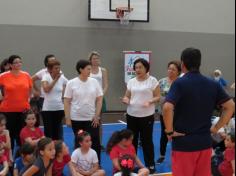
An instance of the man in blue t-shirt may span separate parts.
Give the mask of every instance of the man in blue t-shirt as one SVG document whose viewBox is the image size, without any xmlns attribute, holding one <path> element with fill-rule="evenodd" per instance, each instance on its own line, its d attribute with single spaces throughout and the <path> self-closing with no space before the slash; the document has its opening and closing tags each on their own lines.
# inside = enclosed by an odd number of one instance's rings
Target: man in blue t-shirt
<svg viewBox="0 0 236 176">
<path fill-rule="evenodd" d="M 200 50 L 193 48 L 188 48 L 183 51 L 181 58 L 182 64 L 182 71 L 186 74 L 181 78 L 180 78 L 173 83 L 169 92 L 166 98 L 166 102 L 163 108 L 164 119 L 166 128 L 166 133 L 169 139 L 172 139 L 173 151 L 172 157 L 173 175 L 178 176 L 211 176 L 211 166 L 212 142 L 211 133 L 215 133 L 229 121 L 234 111 L 234 103 L 218 83 L 204 76 L 200 73 L 201 59 L 201 54 Z M 224 112 L 219 122 L 215 126 L 211 127 L 211 119 L 213 111 L 216 105 L 220 105 L 224 108 Z"/>
</svg>

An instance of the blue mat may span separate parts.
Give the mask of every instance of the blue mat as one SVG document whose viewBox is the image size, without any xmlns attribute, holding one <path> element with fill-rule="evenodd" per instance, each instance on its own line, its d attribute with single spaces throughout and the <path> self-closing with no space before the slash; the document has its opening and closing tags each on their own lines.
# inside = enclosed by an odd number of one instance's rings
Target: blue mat
<svg viewBox="0 0 236 176">
<path fill-rule="evenodd" d="M 107 124 L 103 125 L 103 138 L 102 145 L 106 147 L 107 143 L 113 132 L 126 128 L 126 124 Z M 162 173 L 171 172 L 171 166 L 170 155 L 171 147 L 170 143 L 168 143 L 166 156 L 166 160 L 160 165 L 157 165 L 157 173 Z M 159 145 L 161 129 L 160 127 L 160 123 L 155 123 L 153 135 L 153 139 L 155 147 L 155 159 L 157 160 L 159 156 L 159 149 L 160 149 Z M 110 159 L 108 155 L 104 152 L 102 152 L 101 166 L 106 172 L 106 176 L 111 176 L 112 174 L 112 164 Z M 67 145 L 69 146 L 70 152 L 73 152 L 74 140 L 74 136 L 71 128 L 65 127 L 64 130 L 64 138 Z M 138 153 L 139 158 L 143 161 L 143 159 L 142 148 L 139 148 Z M 65 168 L 65 172 L 64 172 L 66 176 L 69 176 L 68 168 Z"/>
</svg>

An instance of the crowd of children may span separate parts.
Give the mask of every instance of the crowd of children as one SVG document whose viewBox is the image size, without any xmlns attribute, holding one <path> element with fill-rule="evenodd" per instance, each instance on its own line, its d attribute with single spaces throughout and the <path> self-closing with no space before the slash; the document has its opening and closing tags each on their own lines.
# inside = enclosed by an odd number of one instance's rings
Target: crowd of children
<svg viewBox="0 0 236 176">
<path fill-rule="evenodd" d="M 35 127 L 36 121 L 35 115 L 33 111 L 27 111 L 25 117 L 25 127 L 22 129 L 20 134 L 21 144 L 19 151 L 15 152 L 15 160 L 13 160 L 10 142 L 9 132 L 6 129 L 6 120 L 3 114 L 0 114 L 0 176 L 44 176 L 42 175 L 51 176 L 63 176 L 63 171 L 65 166 L 67 165 L 72 176 L 106 176 L 105 171 L 100 168 L 100 163 L 96 152 L 91 148 L 92 144 L 91 135 L 87 132 L 82 130 L 78 131 L 77 138 L 78 144 L 71 156 L 67 146 L 62 140 L 54 141 L 52 139 L 45 137 L 43 132 L 39 127 Z M 113 134 L 107 146 L 107 153 L 109 154 L 114 166 L 114 174 L 120 174 L 125 176 L 137 170 L 139 176 L 147 176 L 150 172 L 146 169 L 137 156 L 135 149 L 132 143 L 133 139 L 133 133 L 128 130 L 123 130 Z M 129 156 L 131 158 L 126 158 L 127 162 L 125 164 L 125 157 Z"/>
</svg>

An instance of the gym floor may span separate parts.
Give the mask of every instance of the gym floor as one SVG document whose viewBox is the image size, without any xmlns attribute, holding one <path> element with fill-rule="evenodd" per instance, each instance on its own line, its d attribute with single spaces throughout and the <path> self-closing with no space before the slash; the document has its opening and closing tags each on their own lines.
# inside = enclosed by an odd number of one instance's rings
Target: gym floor
<svg viewBox="0 0 236 176">
<path fill-rule="evenodd" d="M 103 115 L 103 121 L 102 142 L 102 146 L 106 146 L 107 143 L 113 132 L 126 128 L 124 113 L 107 113 Z M 171 152 L 171 147 L 170 142 L 167 147 L 167 151 L 166 160 L 160 165 L 156 165 L 157 169 L 157 175 L 161 175 L 166 176 L 171 175 L 171 163 L 170 156 Z M 155 159 L 157 160 L 159 156 L 159 145 L 161 128 L 157 116 L 157 120 L 155 123 L 153 134 L 153 139 L 155 147 Z M 106 171 L 106 175 L 108 176 L 112 176 L 112 164 L 110 159 L 108 155 L 104 152 L 102 152 L 102 159 L 101 164 L 102 168 Z M 64 138 L 66 143 L 69 147 L 71 152 L 73 151 L 73 142 L 74 136 L 72 131 L 73 130 L 67 127 L 64 127 Z M 138 150 L 138 155 L 143 162 L 143 157 L 141 145 Z M 65 169 L 65 175 L 69 176 L 68 172 L 68 169 Z"/>
</svg>

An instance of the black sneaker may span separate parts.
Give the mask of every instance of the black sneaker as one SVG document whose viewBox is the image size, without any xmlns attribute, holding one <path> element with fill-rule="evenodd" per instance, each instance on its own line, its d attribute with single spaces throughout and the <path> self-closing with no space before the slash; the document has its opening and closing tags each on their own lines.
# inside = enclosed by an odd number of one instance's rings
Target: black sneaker
<svg viewBox="0 0 236 176">
<path fill-rule="evenodd" d="M 157 164 L 159 164 L 163 163 L 163 162 L 165 159 L 165 157 L 161 157 L 157 160 Z"/>
<path fill-rule="evenodd" d="M 155 173 L 156 171 L 155 166 L 152 166 L 148 168 L 150 172 L 151 175 Z"/>
</svg>

